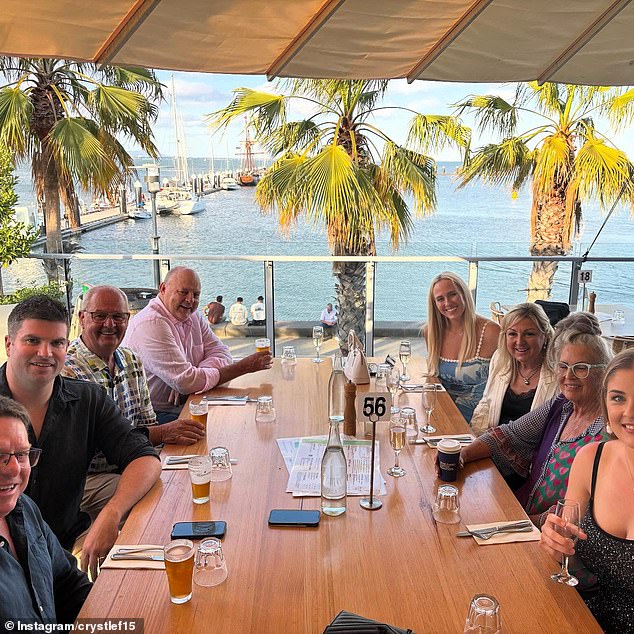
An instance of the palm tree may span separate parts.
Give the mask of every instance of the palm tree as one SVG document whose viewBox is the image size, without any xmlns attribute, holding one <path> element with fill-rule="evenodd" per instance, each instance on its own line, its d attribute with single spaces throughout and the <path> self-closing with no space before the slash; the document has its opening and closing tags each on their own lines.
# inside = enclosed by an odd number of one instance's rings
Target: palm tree
<svg viewBox="0 0 634 634">
<path fill-rule="evenodd" d="M 98 195 L 108 195 L 119 188 L 134 163 L 118 138 L 124 138 L 135 142 L 152 157 L 157 156 L 150 125 L 156 118 L 159 109 L 152 101 L 162 99 L 161 86 L 153 72 L 145 69 L 102 66 L 58 59 L 0 57 L 0 71 L 7 82 L 0 90 L 0 139 L 15 155 L 17 161 L 30 159 L 37 198 L 44 203 L 44 217 L 46 229 L 46 251 L 55 253 L 61 251 L 60 212 L 60 199 L 63 203 L 74 227 L 79 224 L 76 184 Z"/>
<path fill-rule="evenodd" d="M 634 201 L 633 166 L 624 151 L 617 148 L 595 125 L 595 117 L 606 116 L 616 130 L 631 121 L 634 114 L 634 90 L 549 83 L 540 84 L 534 83 L 519 84 L 513 104 L 497 96 L 470 96 L 457 105 L 457 114 L 474 113 L 480 131 L 490 129 L 502 137 L 501 142 L 477 148 L 461 171 L 461 187 L 477 179 L 494 184 L 510 185 L 515 192 L 530 180 L 532 189 L 530 253 L 535 256 L 559 256 L 569 254 L 574 230 L 579 228 L 582 215 L 582 202 L 598 198 L 602 209 L 622 195 L 624 200 Z M 534 261 L 528 285 L 528 301 L 549 298 L 558 262 Z M 524 132 L 517 132 L 520 115 L 531 115 L 539 121 Z"/>
<path fill-rule="evenodd" d="M 435 208 L 436 163 L 423 152 L 438 150 L 451 143 L 462 149 L 468 148 L 470 133 L 454 116 L 427 115 L 401 108 L 412 115 L 406 144 L 401 145 L 372 123 L 373 114 L 389 108 L 376 105 L 385 96 L 388 81 L 346 80 L 290 80 L 278 85 L 287 94 L 272 94 L 246 88 L 237 88 L 229 106 L 208 115 L 212 126 L 223 129 L 239 117 L 250 115 L 249 125 L 255 128 L 255 141 L 264 146 L 276 160 L 259 181 L 256 191 L 257 201 L 263 210 L 276 212 L 281 229 L 288 231 L 303 215 L 310 223 L 325 224 L 331 254 L 337 256 L 376 256 L 376 232 L 387 229 L 393 249 L 408 237 L 413 222 L 406 197 L 412 195 L 415 212 L 421 215 L 429 214 Z M 365 263 L 353 262 L 336 263 L 333 267 L 339 311 L 339 337 L 342 342 L 351 328 L 363 337 L 365 316 Z M 301 120 L 289 120 L 288 105 L 301 100 L 313 113 Z"/>
</svg>

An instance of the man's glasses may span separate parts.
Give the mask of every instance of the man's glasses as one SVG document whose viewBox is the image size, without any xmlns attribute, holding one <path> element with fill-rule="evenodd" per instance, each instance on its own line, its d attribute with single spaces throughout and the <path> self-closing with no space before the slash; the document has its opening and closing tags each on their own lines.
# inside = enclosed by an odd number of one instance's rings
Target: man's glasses
<svg viewBox="0 0 634 634">
<path fill-rule="evenodd" d="M 123 312 L 116 312 L 112 313 L 99 311 L 82 311 L 89 314 L 94 322 L 99 323 L 104 323 L 110 316 L 113 322 L 117 324 L 121 324 L 125 322 L 130 316 L 129 312 L 121 313 Z"/>
<path fill-rule="evenodd" d="M 24 465 L 28 462 L 32 467 L 37 465 L 42 451 L 40 448 L 32 448 L 26 451 L 6 453 L 0 453 L 0 465 L 7 466 L 12 456 L 15 457 L 19 465 Z"/>
<path fill-rule="evenodd" d="M 592 368 L 606 367 L 606 364 L 602 363 L 598 364 L 578 363 L 571 365 L 564 362 L 558 362 L 555 367 L 560 374 L 566 374 L 569 368 L 577 379 L 586 379 L 589 375 Z"/>
</svg>

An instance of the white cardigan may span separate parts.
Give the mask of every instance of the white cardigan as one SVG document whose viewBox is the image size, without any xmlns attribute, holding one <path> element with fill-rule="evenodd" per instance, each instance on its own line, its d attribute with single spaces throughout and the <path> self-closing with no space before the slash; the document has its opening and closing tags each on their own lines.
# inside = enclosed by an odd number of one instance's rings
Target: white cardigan
<svg viewBox="0 0 634 634">
<path fill-rule="evenodd" d="M 470 425 L 475 435 L 479 436 L 490 428 L 497 426 L 500 419 L 503 400 L 511 379 L 512 371 L 509 363 L 503 364 L 497 349 L 491 359 L 487 383 L 482 398 L 474 410 Z M 544 363 L 540 372 L 540 376 L 531 407 L 531 412 L 558 393 L 558 380 Z"/>
</svg>

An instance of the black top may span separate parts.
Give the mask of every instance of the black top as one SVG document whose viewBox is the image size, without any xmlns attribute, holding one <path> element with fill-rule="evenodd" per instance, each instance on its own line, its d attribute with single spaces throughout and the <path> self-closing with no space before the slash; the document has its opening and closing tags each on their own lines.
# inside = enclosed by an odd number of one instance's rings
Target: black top
<svg viewBox="0 0 634 634">
<path fill-rule="evenodd" d="M 534 389 L 528 391 L 521 394 L 514 393 L 509 386 L 506 390 L 502 404 L 499 425 L 502 425 L 517 419 L 526 414 L 530 411 L 536 390 Z"/>
<path fill-rule="evenodd" d="M 33 429 L 29 429 L 29 440 L 32 445 L 43 450 L 37 466 L 32 468 L 29 482 L 26 492 L 37 504 L 44 518 L 64 548 L 71 550 L 76 538 L 90 526 L 90 517 L 79 510 L 89 465 L 98 448 L 102 450 L 110 464 L 118 465 L 121 471 L 132 461 L 143 456 L 158 456 L 143 429 L 133 427 L 100 385 L 58 376 L 55 380 L 53 390 L 39 438 L 35 437 Z M 0 368 L 0 394 L 12 397 L 6 379 L 6 364 Z"/>
<path fill-rule="evenodd" d="M 7 548 L 0 548 L 0 621 L 3 625 L 8 620 L 16 620 L 41 622 L 60 622 L 73 623 L 91 587 L 88 577 L 78 569 L 76 559 L 62 549 L 57 539 L 43 520 L 37 507 L 26 495 L 18 498 L 14 511 L 5 516 L 17 555 L 17 560 Z"/>
</svg>

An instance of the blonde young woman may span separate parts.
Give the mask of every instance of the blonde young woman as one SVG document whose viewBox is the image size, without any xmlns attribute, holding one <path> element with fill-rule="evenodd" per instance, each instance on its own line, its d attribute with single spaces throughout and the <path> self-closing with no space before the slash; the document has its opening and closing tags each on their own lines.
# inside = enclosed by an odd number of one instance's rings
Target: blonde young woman
<svg viewBox="0 0 634 634">
<path fill-rule="evenodd" d="M 572 465 L 566 498 L 579 502 L 582 517 L 577 544 L 560 534 L 563 520 L 553 514 L 549 514 L 542 529 L 541 544 L 549 553 L 559 558 L 563 555 L 577 555 L 572 565 L 574 574 L 579 577 L 582 596 L 605 632 L 622 634 L 634 631 L 634 348 L 616 355 L 607 367 L 603 384 L 601 403 L 608 433 L 613 435 L 609 441 L 587 445 L 579 451 Z"/>
<path fill-rule="evenodd" d="M 428 351 L 429 372 L 439 377 L 440 381 L 454 401 L 467 422 L 470 422 L 474 409 L 481 399 L 487 382 L 490 360 L 496 349 L 500 329 L 498 324 L 476 314 L 473 299 L 464 281 L 453 272 L 444 272 L 432 280 L 428 296 L 428 322 L 423 329 Z"/>
<path fill-rule="evenodd" d="M 471 427 L 478 436 L 490 428 L 505 424 L 526 414 L 557 394 L 558 388 L 558 381 L 548 363 L 548 350 L 554 334 L 548 318 L 541 306 L 533 303 L 524 303 L 516 306 L 507 313 L 502 321 L 497 350 L 492 357 L 487 384 L 482 398 L 475 410 L 471 422 Z"/>
</svg>

